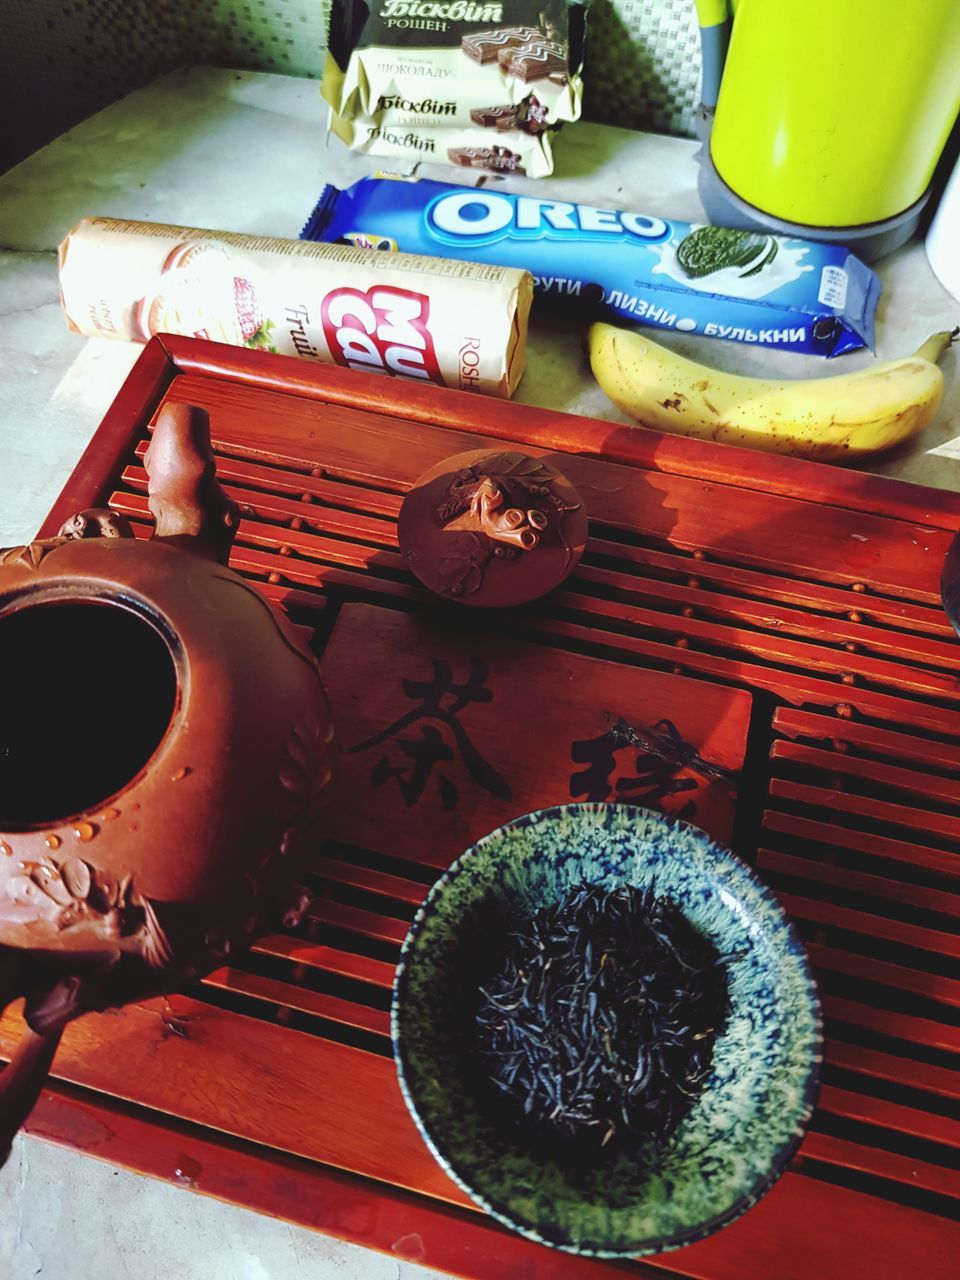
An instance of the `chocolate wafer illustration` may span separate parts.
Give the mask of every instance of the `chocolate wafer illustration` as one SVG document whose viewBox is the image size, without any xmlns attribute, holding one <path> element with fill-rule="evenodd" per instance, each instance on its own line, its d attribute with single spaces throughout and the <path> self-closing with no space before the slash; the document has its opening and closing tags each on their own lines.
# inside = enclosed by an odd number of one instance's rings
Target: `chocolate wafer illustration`
<svg viewBox="0 0 960 1280">
<path fill-rule="evenodd" d="M 504 132 L 516 129 L 532 135 L 543 132 L 547 126 L 547 108 L 531 93 L 518 104 L 509 104 L 471 109 L 470 118 L 474 124 Z"/>
<path fill-rule="evenodd" d="M 471 33 L 463 36 L 461 40 L 461 50 L 475 62 L 484 65 L 497 61 L 499 55 L 509 49 L 542 38 L 542 34 L 536 28 L 525 26 L 517 26 Z"/>
<path fill-rule="evenodd" d="M 498 62 L 504 72 L 524 82 L 528 82 L 561 76 L 566 77 L 567 68 L 565 47 L 560 43 L 540 39 L 504 48 L 498 55 Z"/>
<path fill-rule="evenodd" d="M 501 146 L 490 147 L 468 147 L 447 149 L 450 163 L 463 167 L 481 168 L 496 172 L 512 173 L 523 176 L 527 172 L 520 162 L 522 158 L 519 154 Z"/>
<path fill-rule="evenodd" d="M 500 106 L 494 106 L 471 109 L 470 118 L 473 123 L 483 127 L 496 128 L 500 130 L 509 130 L 518 127 L 521 108 L 519 104 L 507 104 Z"/>
</svg>

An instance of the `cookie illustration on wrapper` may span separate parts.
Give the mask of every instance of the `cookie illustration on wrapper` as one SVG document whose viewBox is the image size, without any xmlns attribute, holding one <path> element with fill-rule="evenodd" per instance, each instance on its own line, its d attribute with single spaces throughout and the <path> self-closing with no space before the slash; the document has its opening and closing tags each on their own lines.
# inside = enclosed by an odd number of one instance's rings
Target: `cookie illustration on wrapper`
<svg viewBox="0 0 960 1280">
<path fill-rule="evenodd" d="M 677 261 L 687 276 L 696 279 L 729 267 L 746 268 L 741 273 L 741 278 L 755 274 L 776 257 L 778 246 L 775 237 L 750 231 L 710 226 L 704 226 L 695 229 L 680 242 L 677 248 Z"/>
<path fill-rule="evenodd" d="M 171 251 L 164 262 L 157 290 L 133 305 L 133 323 L 143 342 L 162 332 L 186 335 L 256 349 L 275 350 L 270 338 L 273 322 L 264 319 L 254 284 L 247 278 L 234 274 L 227 246 L 215 240 L 184 242 Z"/>
</svg>

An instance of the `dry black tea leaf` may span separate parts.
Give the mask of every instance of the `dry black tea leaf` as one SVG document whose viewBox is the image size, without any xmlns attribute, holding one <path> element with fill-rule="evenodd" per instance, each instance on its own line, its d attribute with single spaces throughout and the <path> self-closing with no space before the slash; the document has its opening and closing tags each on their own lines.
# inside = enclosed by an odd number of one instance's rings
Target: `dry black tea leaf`
<svg viewBox="0 0 960 1280">
<path fill-rule="evenodd" d="M 482 982 L 475 1022 L 475 1044 L 479 1061 L 490 1083 L 527 1122 L 543 1132 L 598 1148 L 623 1141 L 663 1143 L 695 1101 L 710 1073 L 715 1036 L 723 1029 L 729 1006 L 727 962 L 670 901 L 629 885 L 611 890 L 584 885 L 510 930 L 498 970 Z"/>
</svg>

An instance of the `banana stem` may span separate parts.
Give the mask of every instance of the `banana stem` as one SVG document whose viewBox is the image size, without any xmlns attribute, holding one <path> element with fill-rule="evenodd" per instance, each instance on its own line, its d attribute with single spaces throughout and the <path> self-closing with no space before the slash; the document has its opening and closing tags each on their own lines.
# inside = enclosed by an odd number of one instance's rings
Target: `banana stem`
<svg viewBox="0 0 960 1280">
<path fill-rule="evenodd" d="M 916 357 L 925 359 L 936 364 L 943 353 L 957 338 L 960 333 L 960 326 L 950 331 L 942 331 L 934 334 L 923 343 L 915 353 Z"/>
</svg>

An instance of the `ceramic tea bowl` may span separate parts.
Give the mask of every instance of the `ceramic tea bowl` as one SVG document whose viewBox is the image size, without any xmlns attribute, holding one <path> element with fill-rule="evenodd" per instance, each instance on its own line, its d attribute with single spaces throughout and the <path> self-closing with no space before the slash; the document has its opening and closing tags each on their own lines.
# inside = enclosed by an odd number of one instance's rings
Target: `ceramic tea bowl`
<svg viewBox="0 0 960 1280">
<path fill-rule="evenodd" d="M 434 885 L 415 918 L 403 947 L 394 986 L 392 1029 L 401 1090 L 423 1138 L 446 1171 L 473 1199 L 500 1221 L 536 1241 L 583 1255 L 632 1256 L 654 1253 L 695 1241 L 731 1222 L 759 1199 L 782 1172 L 798 1145 L 815 1104 L 821 1057 L 820 1007 L 804 950 L 775 897 L 743 862 L 694 827 L 627 805 L 582 804 L 556 807 L 527 815 L 492 832 L 463 854 Z M 653 1159 L 628 1145 L 598 1154 L 589 1167 L 535 1150 L 520 1123 L 512 1123 L 488 1100 L 471 1044 L 477 989 L 506 923 L 529 917 L 581 884 L 646 887 L 671 900 L 722 956 L 736 955 L 728 968 L 730 1013 L 714 1044 L 712 1071 L 700 1095 Z"/>
</svg>

